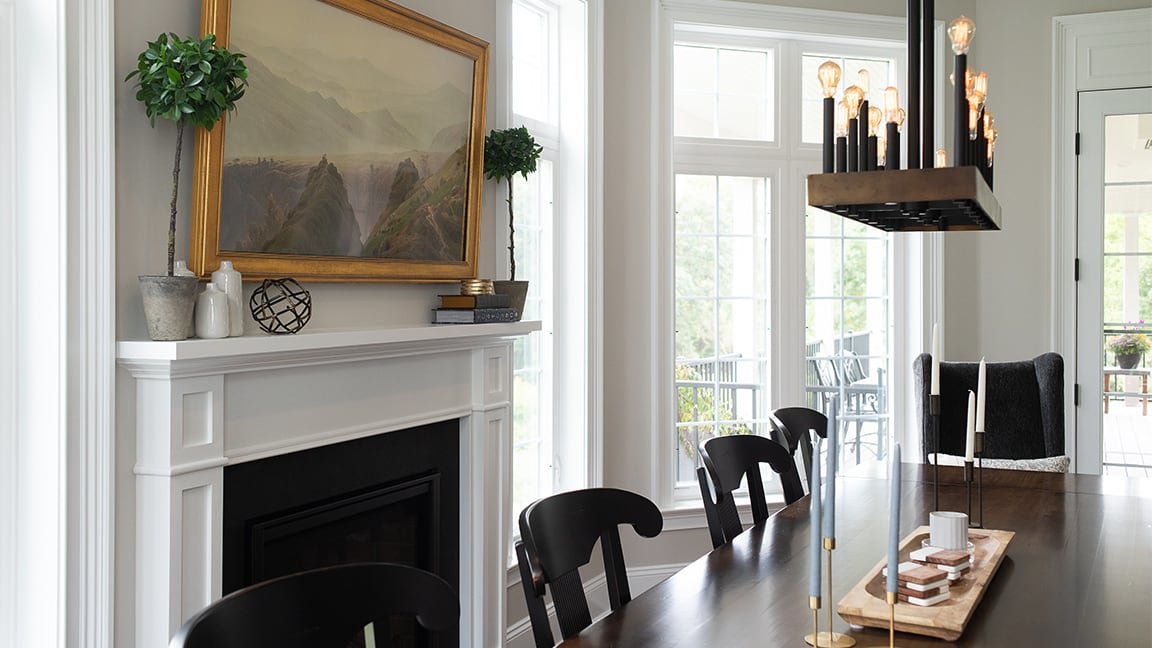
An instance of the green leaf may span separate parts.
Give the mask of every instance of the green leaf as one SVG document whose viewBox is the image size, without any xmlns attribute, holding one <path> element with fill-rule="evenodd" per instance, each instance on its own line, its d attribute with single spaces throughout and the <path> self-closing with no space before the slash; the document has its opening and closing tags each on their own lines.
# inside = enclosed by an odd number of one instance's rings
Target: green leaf
<svg viewBox="0 0 1152 648">
<path fill-rule="evenodd" d="M 177 86 L 180 82 L 180 75 L 178 70 L 174 68 L 168 68 L 166 71 L 167 78 L 170 83 Z"/>
</svg>

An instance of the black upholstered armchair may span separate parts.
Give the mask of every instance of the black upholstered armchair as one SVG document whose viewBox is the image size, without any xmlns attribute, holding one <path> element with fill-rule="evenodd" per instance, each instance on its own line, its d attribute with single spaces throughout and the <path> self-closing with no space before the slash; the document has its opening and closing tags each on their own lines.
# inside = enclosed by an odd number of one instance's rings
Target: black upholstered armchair
<svg viewBox="0 0 1152 648">
<path fill-rule="evenodd" d="M 994 459 L 1029 459 L 1065 455 L 1063 358 L 1057 353 L 1046 353 L 1026 361 L 987 363 L 986 372 L 987 387 L 984 450 L 983 457 Z M 976 391 L 978 378 L 978 362 L 945 362 L 940 367 L 941 414 L 940 419 L 940 453 L 963 456 L 965 444 L 968 390 Z M 929 406 L 931 359 L 930 354 L 920 354 L 914 362 L 920 428 L 923 435 L 923 459 L 927 464 L 929 453 L 936 452 L 930 431 Z"/>
</svg>

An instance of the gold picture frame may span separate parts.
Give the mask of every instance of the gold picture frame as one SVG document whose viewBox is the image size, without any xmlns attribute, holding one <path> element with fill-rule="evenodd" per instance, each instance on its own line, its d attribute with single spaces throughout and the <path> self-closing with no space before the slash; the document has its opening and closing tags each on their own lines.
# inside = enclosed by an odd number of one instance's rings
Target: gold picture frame
<svg viewBox="0 0 1152 648">
<path fill-rule="evenodd" d="M 208 132 L 198 128 L 195 145 L 190 268 L 205 277 L 227 258 L 248 279 L 290 276 L 303 281 L 350 282 L 446 282 L 476 277 L 482 182 L 488 43 L 386 0 L 202 0 L 201 33 L 217 35 L 217 43 L 245 54 L 249 70 L 249 89 L 235 110 Z"/>
</svg>

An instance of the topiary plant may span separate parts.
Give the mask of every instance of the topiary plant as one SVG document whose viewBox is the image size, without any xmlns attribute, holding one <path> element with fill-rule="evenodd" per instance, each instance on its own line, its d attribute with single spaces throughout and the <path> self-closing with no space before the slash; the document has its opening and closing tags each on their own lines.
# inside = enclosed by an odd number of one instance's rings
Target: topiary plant
<svg viewBox="0 0 1152 648">
<path fill-rule="evenodd" d="M 525 126 L 501 130 L 492 130 L 485 139 L 485 174 L 487 178 L 507 181 L 508 187 L 507 203 L 508 207 L 510 270 L 510 280 L 515 280 L 514 230 L 512 177 L 519 172 L 526 180 L 528 173 L 535 172 L 542 149 L 536 142 Z"/>
<path fill-rule="evenodd" d="M 143 103 L 152 128 L 157 117 L 175 122 L 177 130 L 168 239 L 167 276 L 173 276 L 178 189 L 183 132 L 186 123 L 210 130 L 225 113 L 235 109 L 235 104 L 244 94 L 247 84 L 248 71 L 243 61 L 244 56 L 215 45 L 216 37 L 210 34 L 202 39 L 190 38 L 182 39 L 173 33 L 160 35 L 138 55 L 138 67 L 126 76 L 125 81 L 137 78 L 136 99 Z"/>
</svg>

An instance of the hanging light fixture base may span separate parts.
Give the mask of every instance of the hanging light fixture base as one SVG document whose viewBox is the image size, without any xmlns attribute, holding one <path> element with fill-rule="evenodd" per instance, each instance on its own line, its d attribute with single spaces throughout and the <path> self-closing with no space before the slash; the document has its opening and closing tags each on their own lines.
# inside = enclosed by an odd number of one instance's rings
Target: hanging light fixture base
<svg viewBox="0 0 1152 648">
<path fill-rule="evenodd" d="M 808 176 L 808 200 L 810 205 L 885 231 L 938 231 L 1001 230 L 1001 208 L 978 167 L 960 167 L 877 171 L 869 172 L 812 174 Z"/>
</svg>

